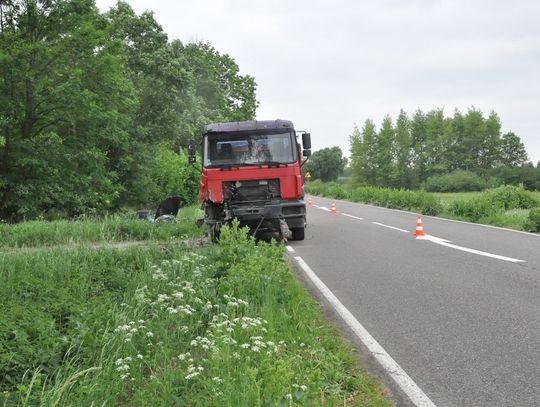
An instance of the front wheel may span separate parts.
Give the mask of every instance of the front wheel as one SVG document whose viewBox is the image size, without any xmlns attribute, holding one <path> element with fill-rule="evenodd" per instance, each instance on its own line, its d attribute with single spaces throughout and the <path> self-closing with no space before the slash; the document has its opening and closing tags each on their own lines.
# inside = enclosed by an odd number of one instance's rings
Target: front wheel
<svg viewBox="0 0 540 407">
<path fill-rule="evenodd" d="M 305 236 L 305 227 L 299 227 L 297 228 L 291 228 L 292 236 L 292 240 L 304 240 Z"/>
<path fill-rule="evenodd" d="M 215 223 L 210 225 L 210 238 L 213 244 L 214 243 L 218 243 L 220 234 L 221 224 Z"/>
</svg>

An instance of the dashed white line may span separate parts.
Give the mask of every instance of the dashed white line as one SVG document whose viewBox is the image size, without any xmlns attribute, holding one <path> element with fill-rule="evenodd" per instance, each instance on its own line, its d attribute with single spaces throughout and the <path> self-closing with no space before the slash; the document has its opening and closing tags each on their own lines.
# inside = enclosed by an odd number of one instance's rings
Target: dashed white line
<svg viewBox="0 0 540 407">
<path fill-rule="evenodd" d="M 352 215 L 346 213 L 342 213 L 342 215 L 352 218 L 359 220 L 363 220 L 363 218 Z"/>
<path fill-rule="evenodd" d="M 318 208 L 329 212 L 331 210 L 328 208 L 323 206 L 319 206 Z"/>
<path fill-rule="evenodd" d="M 408 233 L 409 233 L 409 231 L 392 226 L 384 224 L 377 222 L 372 222 L 373 224 L 388 228 L 396 230 L 401 232 Z"/>
<path fill-rule="evenodd" d="M 298 256 L 293 257 L 307 276 L 331 305 L 357 336 L 364 345 L 401 390 L 406 394 L 414 405 L 420 407 L 435 407 L 435 405 L 429 398 L 397 363 L 371 335 L 318 277 L 304 260 Z"/>
<path fill-rule="evenodd" d="M 294 248 L 288 245 L 285 246 L 287 251 L 291 253 L 294 253 L 295 252 Z"/>
</svg>

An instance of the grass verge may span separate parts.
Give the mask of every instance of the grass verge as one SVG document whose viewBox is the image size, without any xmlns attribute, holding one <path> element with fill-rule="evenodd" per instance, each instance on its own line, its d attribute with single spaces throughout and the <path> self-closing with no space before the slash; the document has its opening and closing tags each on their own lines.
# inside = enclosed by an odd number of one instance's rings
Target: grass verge
<svg viewBox="0 0 540 407">
<path fill-rule="evenodd" d="M 36 221 L 31 221 L 12 225 L 0 223 L 0 249 L 11 247 L 30 247 L 124 241 L 169 241 L 173 239 L 181 240 L 187 236 L 193 236 L 201 233 L 195 224 L 195 220 L 200 216 L 200 210 L 195 206 L 180 209 L 177 223 L 152 223 L 120 215 L 106 217 L 101 219 L 92 217 L 73 220 L 59 220 L 50 222 Z"/>
<path fill-rule="evenodd" d="M 161 405 L 166 406 L 341 405 L 389 406 L 377 384 L 359 371 L 345 344 L 322 319 L 317 306 L 294 278 L 283 255 L 283 246 L 256 243 L 236 227 L 222 230 L 220 246 L 190 248 L 183 245 L 162 247 L 154 245 L 123 250 L 75 248 L 45 248 L 25 253 L 0 253 L 0 289 L 4 310 L 0 318 L 0 405 Z"/>
</svg>

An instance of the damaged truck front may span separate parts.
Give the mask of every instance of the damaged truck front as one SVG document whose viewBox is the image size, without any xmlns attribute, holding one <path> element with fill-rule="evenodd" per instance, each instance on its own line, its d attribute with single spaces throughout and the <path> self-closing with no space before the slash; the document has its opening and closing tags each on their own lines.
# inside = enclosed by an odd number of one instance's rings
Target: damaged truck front
<svg viewBox="0 0 540 407">
<path fill-rule="evenodd" d="M 251 121 L 210 124 L 204 127 L 202 149 L 203 165 L 199 188 L 199 200 L 202 204 L 205 212 L 204 223 L 209 224 L 211 237 L 215 240 L 219 234 L 220 227 L 236 218 L 242 226 L 248 226 L 253 234 L 297 240 L 304 240 L 306 221 L 306 209 L 301 168 L 303 156 L 308 158 L 311 154 L 310 134 L 302 132 L 303 152 L 297 140 L 297 134 L 291 121 L 285 120 L 273 120 L 271 121 Z"/>
</svg>

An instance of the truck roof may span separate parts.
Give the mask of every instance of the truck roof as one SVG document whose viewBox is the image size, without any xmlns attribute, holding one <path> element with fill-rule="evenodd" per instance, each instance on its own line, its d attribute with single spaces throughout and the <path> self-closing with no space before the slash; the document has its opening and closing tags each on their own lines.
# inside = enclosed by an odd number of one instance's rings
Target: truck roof
<svg viewBox="0 0 540 407">
<path fill-rule="evenodd" d="M 244 131 L 267 130 L 280 129 L 295 130 L 292 121 L 277 119 L 275 120 L 264 120 L 248 121 L 232 122 L 208 124 L 204 127 L 203 134 L 215 132 L 233 132 Z"/>
</svg>

